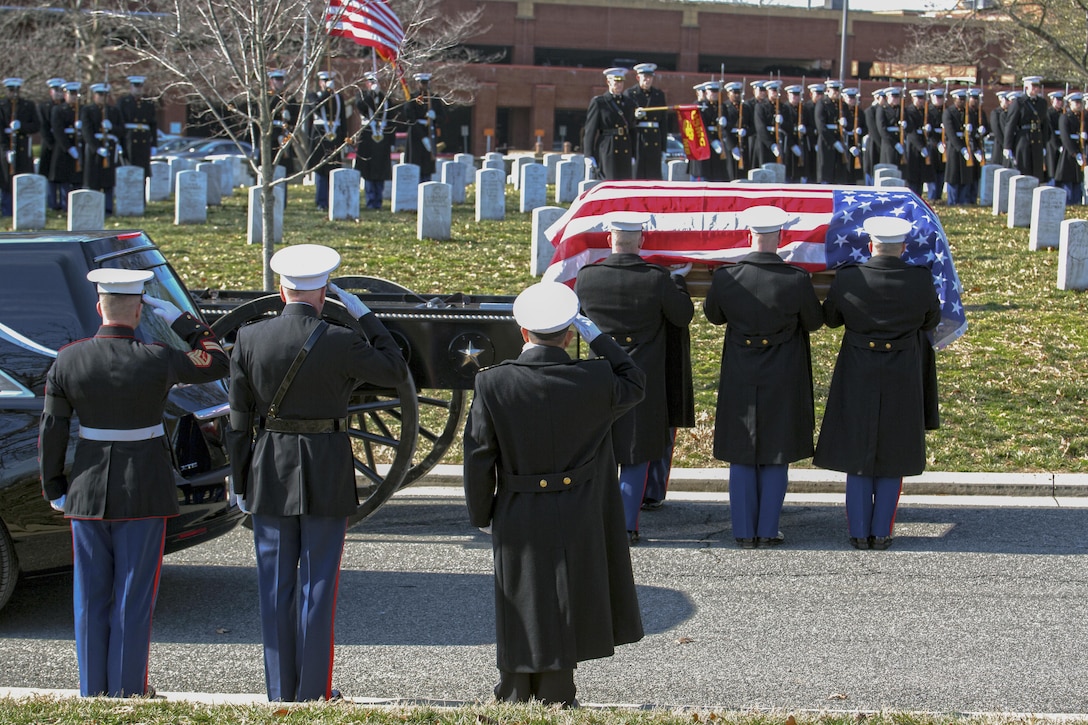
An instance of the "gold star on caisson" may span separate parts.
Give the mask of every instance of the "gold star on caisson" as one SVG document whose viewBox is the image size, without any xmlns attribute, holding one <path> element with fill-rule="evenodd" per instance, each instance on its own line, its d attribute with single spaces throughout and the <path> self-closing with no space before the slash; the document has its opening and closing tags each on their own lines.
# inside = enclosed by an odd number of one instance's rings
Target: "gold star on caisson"
<svg viewBox="0 0 1088 725">
<path fill-rule="evenodd" d="M 461 364 L 464 366 L 471 364 L 477 367 L 481 367 L 479 360 L 479 356 L 486 351 L 482 348 L 477 348 L 470 339 L 464 347 L 457 350 L 462 356 L 462 360 Z"/>
</svg>

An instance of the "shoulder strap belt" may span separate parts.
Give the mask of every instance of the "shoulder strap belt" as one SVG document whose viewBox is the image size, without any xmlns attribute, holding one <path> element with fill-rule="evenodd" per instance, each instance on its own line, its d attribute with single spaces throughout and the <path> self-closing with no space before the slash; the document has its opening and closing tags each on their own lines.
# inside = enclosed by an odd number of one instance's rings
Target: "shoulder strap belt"
<svg viewBox="0 0 1088 725">
<path fill-rule="evenodd" d="M 322 320 L 312 332 L 298 353 L 284 377 L 269 407 L 269 416 L 274 417 L 278 415 L 279 406 L 291 385 L 295 376 L 303 363 L 309 352 L 328 328 L 328 323 Z"/>
</svg>

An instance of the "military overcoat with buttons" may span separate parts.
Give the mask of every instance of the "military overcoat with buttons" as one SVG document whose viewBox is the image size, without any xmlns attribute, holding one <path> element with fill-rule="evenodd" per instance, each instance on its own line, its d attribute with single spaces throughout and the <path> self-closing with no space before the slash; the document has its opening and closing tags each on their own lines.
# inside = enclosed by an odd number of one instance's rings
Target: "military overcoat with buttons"
<svg viewBox="0 0 1088 725">
<path fill-rule="evenodd" d="M 641 640 L 643 631 L 633 578 L 610 430 L 614 420 L 642 399 L 645 375 L 612 339 L 602 334 L 590 346 L 601 357 L 573 361 L 564 350 L 551 346 L 530 346 L 516 359 L 479 371 L 464 437 L 464 486 L 470 521 L 477 527 L 492 526 L 495 580 L 497 666 L 505 672 L 547 672 L 574 668 L 579 661 L 613 655 L 614 646 Z"/>
<path fill-rule="evenodd" d="M 583 136 L 583 154 L 595 158 L 601 178 L 607 180 L 626 180 L 632 178 L 634 108 L 633 102 L 624 95 L 614 95 L 607 92 L 593 98 L 588 107 Z"/>
<path fill-rule="evenodd" d="M 189 313 L 182 314 L 170 328 L 190 347 L 188 351 L 157 344 L 145 344 L 129 326 L 102 325 L 94 337 L 78 341 L 61 349 L 47 376 L 44 408 L 40 428 L 40 465 L 44 494 L 50 501 L 66 495 L 65 512 L 68 517 L 112 520 L 178 515 L 177 489 L 170 445 L 165 436 L 133 441 L 79 439 L 70 475 L 64 473 L 71 417 L 77 413 L 81 425 L 97 429 L 130 430 L 161 425 L 169 391 L 175 383 L 204 383 L 225 377 L 229 368 L 228 357 L 209 328 Z"/>
<path fill-rule="evenodd" d="M 679 283 L 671 278 L 667 269 L 644 261 L 638 254 L 621 253 L 611 255 L 597 264 L 585 266 L 579 272 L 575 286 L 584 313 L 626 350 L 647 376 L 646 395 L 641 403 L 617 421 L 613 429 L 613 444 L 618 464 L 635 464 L 661 459 L 670 443 L 666 377 L 666 321 L 685 328 L 693 318 L 694 307 L 681 278 Z"/>
<path fill-rule="evenodd" d="M 662 178 L 662 159 L 667 143 L 667 135 L 670 112 L 661 110 L 647 112 L 645 118 L 634 119 L 633 126 L 635 137 L 633 148 L 635 163 L 634 179 L 658 180 Z M 634 108 L 659 108 L 668 105 L 664 92 L 653 86 L 647 91 L 636 85 L 623 92 Z"/>
<path fill-rule="evenodd" d="M 785 263 L 777 253 L 751 252 L 735 265 L 726 265 L 715 271 L 703 306 L 710 323 L 727 326 L 723 346 L 715 419 L 714 456 L 720 460 L 748 465 L 785 464 L 813 455 L 814 408 L 809 333 L 823 325 L 821 308 L 807 271 Z"/>
<path fill-rule="evenodd" d="M 271 403 L 301 347 L 321 322 L 314 307 L 303 303 L 291 303 L 276 317 L 240 329 L 231 359 L 230 403 L 232 430 L 229 436 L 234 492 L 245 497 L 249 513 L 272 516 L 351 516 L 357 511 L 358 501 L 350 437 L 345 429 L 318 433 L 275 432 L 264 429 Z M 407 366 L 393 337 L 372 312 L 358 319 L 364 334 L 332 324 L 313 346 L 283 398 L 277 417 L 290 420 L 341 420 L 347 416 L 351 391 L 363 381 L 382 387 L 394 387 L 407 379 Z"/>
<path fill-rule="evenodd" d="M 925 430 L 938 428 L 935 355 L 925 332 L 935 329 L 940 319 L 940 307 L 929 270 L 890 256 L 875 256 L 864 264 L 839 268 L 823 305 L 824 323 L 833 328 L 846 325 L 833 376 L 813 463 L 819 467 L 863 476 L 896 477 L 920 474 L 926 466 Z"/>
</svg>

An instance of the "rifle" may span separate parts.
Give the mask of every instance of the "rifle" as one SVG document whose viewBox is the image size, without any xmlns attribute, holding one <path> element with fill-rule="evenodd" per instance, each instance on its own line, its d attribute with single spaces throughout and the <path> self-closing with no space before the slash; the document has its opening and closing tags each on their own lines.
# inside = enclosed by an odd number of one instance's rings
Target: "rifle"
<svg viewBox="0 0 1088 725">
<path fill-rule="evenodd" d="M 945 128 L 943 121 L 943 110 L 942 108 L 941 131 L 941 135 L 940 148 L 942 156 L 942 162 L 947 163 L 947 150 Z M 944 107 L 947 108 L 947 104 L 949 103 L 949 82 L 946 78 L 945 87 Z"/>
<path fill-rule="evenodd" d="M 743 111 L 744 96 L 747 85 L 746 75 L 742 81 L 740 102 L 737 106 L 738 118 L 738 126 L 736 131 L 738 146 L 740 157 L 737 163 L 738 170 L 742 171 L 745 169 L 744 164 L 744 138 L 742 134 L 744 124 Z"/>
<path fill-rule="evenodd" d="M 426 142 L 424 145 L 429 153 L 433 161 L 436 157 L 436 144 L 434 138 L 434 124 L 429 114 L 432 110 L 432 98 L 428 82 L 425 98 L 425 103 L 426 109 L 425 113 L 426 123 Z"/>
<path fill-rule="evenodd" d="M 779 77 L 779 87 L 776 95 L 774 107 L 774 132 L 773 145 L 780 145 L 781 140 L 779 135 L 780 133 L 780 124 L 779 119 L 781 118 L 780 111 L 780 100 L 782 91 L 781 86 L 781 80 Z M 782 152 L 781 145 L 780 147 L 780 153 Z"/>
<path fill-rule="evenodd" d="M 843 94 L 841 88 L 836 99 L 837 109 L 837 116 L 836 123 L 838 127 L 840 142 L 845 150 L 842 151 L 844 164 L 849 165 L 849 153 L 846 142 L 844 125 L 842 122 L 844 118 L 842 107 L 842 102 Z"/>
<path fill-rule="evenodd" d="M 900 155 L 899 164 L 902 165 L 906 163 L 905 142 L 905 98 L 907 93 L 906 89 L 907 79 L 904 77 L 903 86 L 900 97 L 899 132 L 899 146 L 904 150 Z"/>
<path fill-rule="evenodd" d="M 718 92 L 717 113 L 717 124 L 716 122 L 719 143 L 721 147 L 718 157 L 722 160 L 726 159 L 727 152 L 724 140 L 724 133 L 722 127 L 722 120 L 723 116 L 722 109 L 722 101 L 724 93 L 724 88 L 720 87 Z M 722 62 L 720 72 L 720 79 L 719 83 L 724 87 L 724 64 Z"/>
<path fill-rule="evenodd" d="M 13 179 L 15 174 L 14 164 L 15 158 L 15 139 L 16 133 L 14 129 L 10 129 L 11 131 L 9 138 L 9 150 L 7 155 L 8 171 L 9 179 Z M 16 99 L 13 95 L 11 98 L 11 117 L 9 123 L 9 129 L 13 120 L 16 120 Z"/>
<path fill-rule="evenodd" d="M 854 106 L 853 125 L 854 146 L 859 150 L 859 154 L 854 157 L 854 163 L 853 168 L 856 170 L 861 168 L 861 163 L 860 152 L 861 144 L 859 122 L 859 111 L 861 100 L 861 85 L 859 76 L 858 81 L 858 93 L 856 97 L 856 101 Z"/>
<path fill-rule="evenodd" d="M 74 107 L 73 136 L 73 144 L 77 149 L 77 156 L 75 160 L 75 173 L 81 173 L 82 147 L 82 138 L 81 131 L 77 126 L 80 120 L 80 111 L 79 107 L 78 90 L 77 93 Z"/>
<path fill-rule="evenodd" d="M 974 166 L 974 157 L 970 142 L 970 133 L 967 129 L 967 125 L 966 121 L 970 120 L 968 114 L 969 108 L 965 105 L 964 117 L 965 121 L 963 128 L 965 148 L 967 152 L 966 167 L 971 168 Z"/>
</svg>

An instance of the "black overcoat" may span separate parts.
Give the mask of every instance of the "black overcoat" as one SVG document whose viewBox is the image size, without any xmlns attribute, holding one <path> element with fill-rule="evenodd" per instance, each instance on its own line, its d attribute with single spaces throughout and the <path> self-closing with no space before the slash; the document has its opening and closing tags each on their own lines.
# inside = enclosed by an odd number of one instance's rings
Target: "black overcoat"
<svg viewBox="0 0 1088 725">
<path fill-rule="evenodd" d="M 627 351 L 647 376 L 646 393 L 642 402 L 617 421 L 613 429 L 613 442 L 617 463 L 634 464 L 661 459 L 671 440 L 666 375 L 666 322 L 686 327 L 693 317 L 694 308 L 688 293 L 674 282 L 665 268 L 645 262 L 638 254 L 612 254 L 600 263 L 583 267 L 578 274 L 575 289 L 585 314 Z"/>
<path fill-rule="evenodd" d="M 1035 176 L 1041 182 L 1045 180 L 1043 151 L 1047 140 L 1051 133 L 1046 100 L 1038 97 L 1019 96 L 1013 99 L 1007 106 L 1003 138 L 1005 148 L 1013 151 L 1015 167 L 1023 174 Z"/>
<path fill-rule="evenodd" d="M 592 98 L 588 107 L 583 136 L 583 153 L 594 158 L 598 166 L 598 174 L 604 180 L 624 180 L 632 178 L 634 104 L 625 96 L 606 93 Z"/>
<path fill-rule="evenodd" d="M 634 179 L 658 180 L 662 179 L 662 159 L 667 143 L 668 123 L 672 114 L 667 110 L 649 111 L 643 119 L 634 119 L 633 124 L 635 139 L 633 150 L 635 161 Z M 648 92 L 637 85 L 626 90 L 624 94 L 632 104 L 632 114 L 635 107 L 658 108 L 668 105 L 663 91 L 655 87 L 651 87 Z"/>
<path fill-rule="evenodd" d="M 41 124 L 38 108 L 32 101 L 20 98 L 0 100 L 0 126 L 4 131 L 2 138 L 4 157 L 4 163 L 0 164 L 0 183 L 6 191 L 12 191 L 13 177 L 18 174 L 35 172 L 31 137 L 40 130 Z M 12 133 L 10 126 L 15 119 L 20 122 L 20 129 Z"/>
<path fill-rule="evenodd" d="M 83 106 L 80 110 L 81 129 L 84 155 L 82 159 L 84 189 L 109 190 L 114 188 L 116 179 L 116 168 L 120 160 L 120 136 L 123 132 L 123 120 L 120 112 L 115 106 L 107 105 L 102 106 L 92 103 Z M 109 122 L 107 129 L 105 121 Z"/>
<path fill-rule="evenodd" d="M 446 104 L 440 97 L 428 94 L 417 96 L 403 105 L 401 110 L 407 129 L 406 149 L 403 162 L 419 166 L 421 177 L 433 175 L 436 169 L 437 145 L 439 138 L 439 125 L 445 121 L 447 115 Z M 427 111 L 433 110 L 436 117 L 428 122 Z M 427 149 L 426 139 L 431 148 Z"/>
<path fill-rule="evenodd" d="M 152 100 L 128 94 L 121 97 L 117 103 L 124 125 L 122 140 L 125 157 L 129 164 L 142 167 L 145 172 L 145 178 L 151 178 L 151 150 L 158 145 L 157 108 Z"/>
<path fill-rule="evenodd" d="M 845 326 L 813 463 L 819 467 L 865 476 L 898 477 L 922 473 L 926 463 L 925 430 L 938 427 L 935 358 L 926 333 L 939 324 L 940 308 L 929 269 L 908 265 L 899 258 L 878 255 L 864 264 L 839 268 L 823 305 L 824 321 L 830 327 Z"/>
<path fill-rule="evenodd" d="M 232 430 L 229 435 L 234 492 L 245 497 L 250 513 L 274 516 L 310 515 L 325 516 L 351 516 L 358 506 L 351 442 L 346 431 L 310 434 L 270 432 L 260 424 L 297 353 L 320 322 L 315 309 L 306 303 L 291 303 L 276 317 L 240 329 L 231 358 L 230 402 Z M 347 328 L 331 325 L 309 353 L 279 407 L 279 418 L 308 420 L 335 419 L 346 417 L 351 392 L 361 381 L 392 388 L 407 379 L 407 367 L 395 341 L 375 315 L 369 313 L 358 320 L 367 337 Z M 257 427 L 255 441 L 251 429 Z"/>
<path fill-rule="evenodd" d="M 133 430 L 162 424 L 168 393 L 174 384 L 211 382 L 227 375 L 229 359 L 208 326 L 186 312 L 170 327 L 189 347 L 189 352 L 160 344 L 146 344 L 137 339 L 132 328 L 119 325 L 102 325 L 94 337 L 77 341 L 61 349 L 47 376 L 44 408 L 40 423 L 39 462 L 44 494 L 49 501 L 66 494 L 65 513 L 70 517 L 85 519 L 124 519 L 173 516 L 178 514 L 177 490 L 171 448 L 166 436 L 134 441 L 101 441 L 79 438 L 70 474 L 63 473 L 72 416 L 77 415 L 81 425 L 100 429 Z"/>
<path fill-rule="evenodd" d="M 392 166 L 391 151 L 395 135 L 393 111 L 388 106 L 386 95 L 379 91 L 368 90 L 361 93 L 356 100 L 356 108 L 360 115 L 361 126 L 357 134 L 356 152 L 354 168 L 360 172 L 361 178 L 370 181 L 386 181 L 392 179 Z M 380 142 L 374 139 L 375 134 L 381 136 Z"/>
<path fill-rule="evenodd" d="M 645 375 L 613 340 L 602 334 L 590 346 L 601 358 L 572 361 L 561 348 L 534 345 L 517 358 L 481 371 L 475 379 L 475 392 L 464 435 L 464 486 L 470 521 L 475 526 L 491 525 L 494 554 L 497 664 L 505 672 L 543 672 L 575 668 L 577 662 L 612 655 L 615 645 L 638 641 L 643 636 L 610 437 L 612 422 L 642 398 Z"/>
<path fill-rule="evenodd" d="M 748 465 L 785 464 L 813 455 L 814 408 L 809 333 L 824 324 L 820 306 L 807 271 L 784 262 L 776 253 L 752 252 L 738 263 L 716 269 L 703 305 L 707 320 L 716 325 L 727 324 L 723 346 L 715 422 L 714 456 L 721 460 Z"/>
<path fill-rule="evenodd" d="M 58 184 L 73 184 L 79 186 L 82 182 L 82 136 L 76 125 L 78 121 L 76 110 L 71 104 L 65 102 L 54 106 L 51 112 L 50 125 L 54 143 L 48 176 L 49 180 Z M 79 160 L 71 158 L 69 149 L 74 147 L 80 155 Z"/>
<path fill-rule="evenodd" d="M 1055 182 L 1060 185 L 1079 184 L 1083 183 L 1083 168 L 1077 160 L 1078 154 L 1083 158 L 1083 142 L 1080 137 L 1082 123 L 1080 115 L 1072 112 L 1067 112 L 1062 114 L 1059 121 L 1060 145 L 1055 166 Z"/>
</svg>

